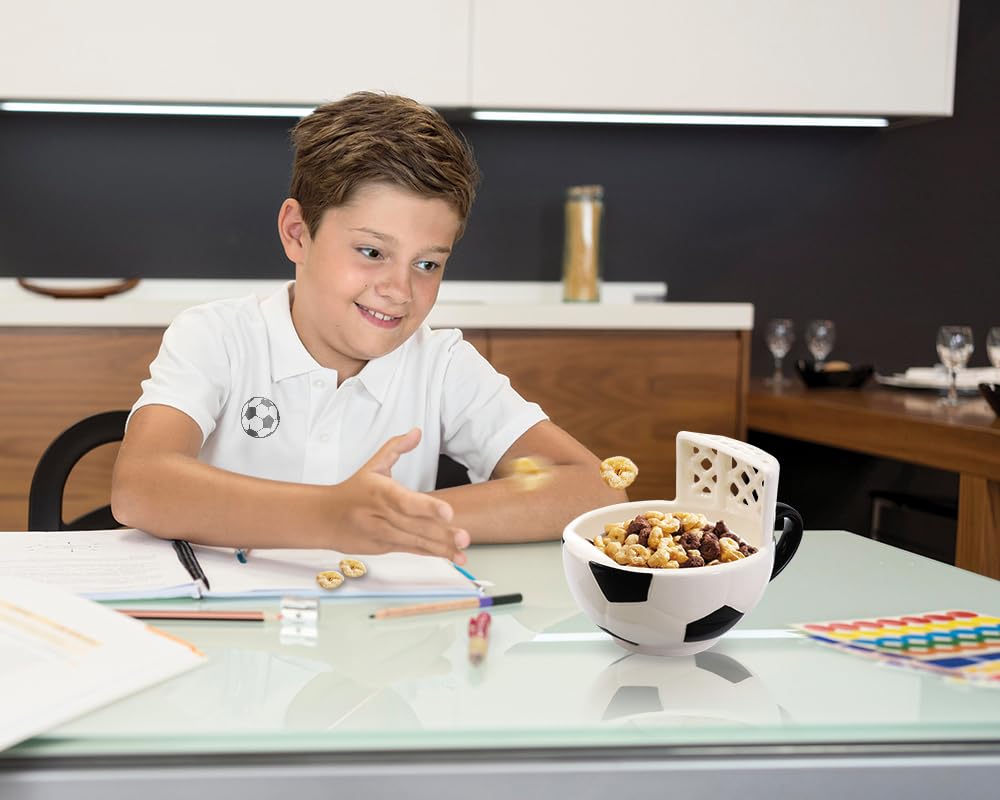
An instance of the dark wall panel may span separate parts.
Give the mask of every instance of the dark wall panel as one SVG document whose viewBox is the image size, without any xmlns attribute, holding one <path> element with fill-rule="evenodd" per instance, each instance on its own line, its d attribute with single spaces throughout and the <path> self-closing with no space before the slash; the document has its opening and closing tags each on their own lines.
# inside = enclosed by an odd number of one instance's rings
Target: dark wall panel
<svg viewBox="0 0 1000 800">
<path fill-rule="evenodd" d="M 636 127 L 459 123 L 481 162 L 485 180 L 467 234 L 457 249 L 449 275 L 461 279 L 557 280 L 560 267 L 563 192 L 569 184 L 598 182 L 606 185 L 605 276 L 611 280 L 664 280 L 674 301 L 752 301 L 760 327 L 769 316 L 790 316 L 799 323 L 800 341 L 792 355 L 804 355 L 801 333 L 807 318 L 827 316 L 839 323 L 838 357 L 872 361 L 885 370 L 934 360 L 934 332 L 941 323 L 971 323 L 978 338 L 973 364 L 985 364 L 982 339 L 988 326 L 1000 323 L 996 300 L 1000 290 L 1000 158 L 1000 2 L 965 0 L 961 8 L 955 117 L 892 130 L 786 128 Z M 284 277 L 291 272 L 275 237 L 275 216 L 288 184 L 290 120 L 96 117 L 0 114 L 0 276 Z M 768 357 L 758 334 L 752 355 L 755 374 L 768 371 Z"/>
</svg>

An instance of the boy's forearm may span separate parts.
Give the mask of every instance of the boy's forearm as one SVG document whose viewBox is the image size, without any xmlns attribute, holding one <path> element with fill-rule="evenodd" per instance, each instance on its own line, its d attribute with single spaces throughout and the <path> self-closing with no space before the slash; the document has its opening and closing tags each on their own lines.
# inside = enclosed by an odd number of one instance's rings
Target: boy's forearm
<svg viewBox="0 0 1000 800">
<path fill-rule="evenodd" d="M 141 458 L 118 457 L 112 487 L 112 512 L 117 520 L 128 527 L 139 528 L 162 538 L 181 538 L 202 544 L 238 547 L 333 547 L 333 543 L 321 541 L 328 530 L 323 524 L 323 487 L 261 479 L 227 471 L 179 454 L 160 454 Z"/>
<path fill-rule="evenodd" d="M 566 524 L 580 514 L 591 509 L 628 500 L 625 491 L 609 489 L 592 465 L 582 465 L 560 465 L 552 468 L 550 478 L 545 484 L 534 490 L 524 490 L 515 479 L 501 479 L 440 490 L 434 493 L 451 504 L 455 512 L 454 523 L 469 532 L 473 543 L 494 543 L 550 540 L 559 538 Z"/>
</svg>

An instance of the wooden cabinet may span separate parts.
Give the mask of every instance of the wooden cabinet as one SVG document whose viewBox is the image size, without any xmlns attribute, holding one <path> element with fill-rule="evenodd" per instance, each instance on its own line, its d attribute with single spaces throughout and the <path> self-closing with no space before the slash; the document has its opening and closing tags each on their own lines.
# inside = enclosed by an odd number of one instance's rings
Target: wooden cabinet
<svg viewBox="0 0 1000 800">
<path fill-rule="evenodd" d="M 470 106 L 481 108 L 678 111 L 892 115 L 951 115 L 959 0 L 756 0 L 747 3 L 730 0 L 506 0 L 474 0 Z"/>
<path fill-rule="evenodd" d="M 27 525 L 27 498 L 34 468 L 48 444 L 61 432 L 81 418 L 98 412 L 130 408 L 139 395 L 139 383 L 148 376 L 148 367 L 159 347 L 163 329 L 53 328 L 16 328 L 0 331 L 0 382 L 3 405 L 12 424 L 0 428 L 0 530 L 24 530 Z M 71 519 L 109 502 L 110 471 L 119 446 L 115 444 L 101 447 L 84 458 L 70 476 L 64 501 L 64 519 Z"/>
<path fill-rule="evenodd" d="M 467 98 L 469 0 L 366 0 L 361 3 L 324 0 L 300 0 L 292 5 L 256 0 L 176 0 L 158 3 L 137 3 L 132 0 L 37 0 L 29 3 L 5 4 L 0 34 L 0 99 L 24 99 L 315 104 L 361 89 L 398 92 L 435 106 L 464 106 Z"/>
<path fill-rule="evenodd" d="M 682 429 L 744 438 L 749 332 L 683 331 L 467 331 L 465 335 L 524 396 L 539 403 L 551 418 L 602 457 L 628 454 L 640 467 L 640 477 L 629 493 L 633 499 L 674 497 L 674 436 Z M 162 328 L 49 328 L 0 329 L 0 380 L 6 417 L 13 423 L 0 428 L 0 530 L 23 530 L 27 524 L 27 498 L 32 472 L 45 448 L 63 429 L 89 414 L 132 406 L 159 346 Z M 87 456 L 74 471 L 67 486 L 64 518 L 70 519 L 108 502 L 111 469 L 118 445 L 108 445 Z"/>
<path fill-rule="evenodd" d="M 571 331 L 496 331 L 489 334 L 489 359 L 522 395 L 539 403 L 552 419 L 602 458 L 614 455 L 628 455 L 639 467 L 639 476 L 629 491 L 630 499 L 672 499 L 675 495 L 675 436 L 681 429 L 744 439 L 749 334 L 740 332 L 663 331 L 647 332 Z"/>
</svg>

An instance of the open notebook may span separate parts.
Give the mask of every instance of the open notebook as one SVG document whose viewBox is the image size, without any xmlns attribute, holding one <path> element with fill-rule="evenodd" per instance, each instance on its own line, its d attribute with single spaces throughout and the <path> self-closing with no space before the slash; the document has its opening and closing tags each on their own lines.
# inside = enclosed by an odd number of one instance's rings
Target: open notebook
<svg viewBox="0 0 1000 800">
<path fill-rule="evenodd" d="M 183 564 L 171 542 L 134 529 L 95 531 L 33 532 L 0 532 L 0 577 L 18 577 L 60 586 L 94 600 L 113 600 L 185 597 L 256 597 L 292 594 L 337 598 L 403 596 L 466 596 L 479 594 L 479 587 L 443 558 L 397 553 L 361 557 L 367 568 L 367 574 L 359 578 L 349 578 L 336 590 L 325 590 L 316 585 L 317 572 L 336 568 L 344 554 L 331 550 L 254 549 L 245 564 L 238 561 L 233 550 L 192 545 L 193 551 L 210 587 L 206 588 Z"/>
<path fill-rule="evenodd" d="M 4 577 L 0 582 L 0 750 L 99 707 L 202 664 L 206 657 L 187 643 L 154 628 L 55 587 Z"/>
</svg>

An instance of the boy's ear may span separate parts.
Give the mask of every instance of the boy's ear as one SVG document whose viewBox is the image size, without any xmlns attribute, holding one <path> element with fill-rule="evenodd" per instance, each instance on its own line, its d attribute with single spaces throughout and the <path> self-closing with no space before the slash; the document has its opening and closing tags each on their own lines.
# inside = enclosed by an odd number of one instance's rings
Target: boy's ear
<svg viewBox="0 0 1000 800">
<path fill-rule="evenodd" d="M 279 211 L 278 220 L 278 231 L 285 252 L 290 261 L 296 264 L 302 263 L 305 259 L 305 249 L 308 243 L 309 237 L 308 227 L 303 218 L 301 206 L 298 201 L 292 198 L 287 198 L 283 203 Z"/>
</svg>

